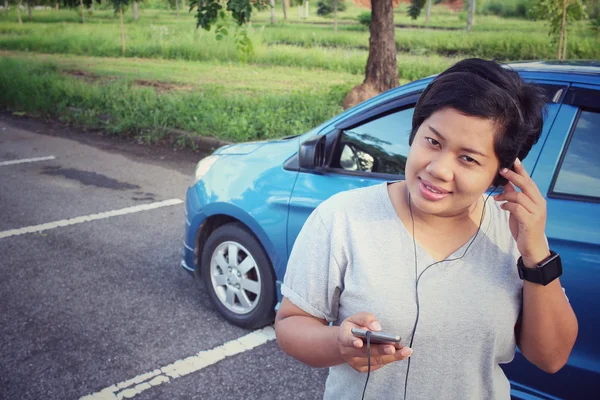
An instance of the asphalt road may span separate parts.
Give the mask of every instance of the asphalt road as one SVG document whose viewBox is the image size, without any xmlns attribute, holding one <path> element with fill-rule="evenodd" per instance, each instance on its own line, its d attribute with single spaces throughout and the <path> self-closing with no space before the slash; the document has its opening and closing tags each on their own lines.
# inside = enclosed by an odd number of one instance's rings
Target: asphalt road
<svg viewBox="0 0 600 400">
<path fill-rule="evenodd" d="M 180 267 L 185 220 L 184 200 L 199 154 L 139 145 L 130 141 L 83 133 L 58 125 L 1 114 L 0 119 L 0 399 L 78 399 L 83 398 L 190 399 L 316 399 L 322 397 L 327 370 L 306 367 L 282 353 L 268 331 L 255 334 L 228 324 L 213 309 L 202 287 Z M 264 340 L 255 347 L 241 348 L 219 360 L 214 355 L 249 334 Z M 205 362 L 188 374 L 175 362 L 185 359 Z M 56 222 L 40 232 L 29 232 L 23 228 Z M 12 164 L 6 162 L 52 156 L 47 160 Z M 180 367 L 175 374 L 160 369 L 174 364 Z M 152 203 L 157 208 L 138 207 Z M 89 220 L 73 218 L 92 215 Z"/>
</svg>

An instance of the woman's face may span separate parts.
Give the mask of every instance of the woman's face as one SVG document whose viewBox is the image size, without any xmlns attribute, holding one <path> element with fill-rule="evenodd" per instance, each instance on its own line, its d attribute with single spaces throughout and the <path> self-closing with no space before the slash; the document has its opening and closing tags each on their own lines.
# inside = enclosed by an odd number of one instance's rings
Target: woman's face
<svg viewBox="0 0 600 400">
<path fill-rule="evenodd" d="M 415 136 L 409 153 L 405 171 L 407 184 L 413 204 L 424 213 L 446 217 L 458 215 L 467 211 L 490 186 L 499 169 L 499 161 L 493 149 L 497 126 L 492 120 L 464 115 L 451 107 L 436 112 L 422 123 Z"/>
</svg>

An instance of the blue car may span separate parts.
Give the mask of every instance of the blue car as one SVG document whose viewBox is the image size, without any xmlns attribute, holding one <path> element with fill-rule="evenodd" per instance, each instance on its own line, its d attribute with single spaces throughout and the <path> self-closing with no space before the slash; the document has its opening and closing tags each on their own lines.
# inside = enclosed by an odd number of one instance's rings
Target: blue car
<svg viewBox="0 0 600 400">
<path fill-rule="evenodd" d="M 294 241 L 310 213 L 323 201 L 338 192 L 403 178 L 413 111 L 420 94 L 431 81 L 430 77 L 393 89 L 348 110 L 306 133 L 277 140 L 229 145 L 221 148 L 199 162 L 195 172 L 195 182 L 188 188 L 186 204 L 187 212 L 183 267 L 201 280 L 217 310 L 231 323 L 246 328 L 261 327 L 273 321 L 276 306 L 281 299 L 280 286 Z M 551 247 L 561 254 L 565 272 L 560 279 L 579 320 L 579 335 L 567 365 L 554 375 L 547 374 L 530 363 L 518 352 L 513 362 L 502 367 L 511 381 L 513 397 L 523 399 L 600 398 L 600 62 L 526 62 L 510 64 L 525 80 L 535 82 L 544 88 L 550 101 L 542 135 L 525 160 L 525 166 L 547 200 L 548 218 L 546 232 Z"/>
</svg>

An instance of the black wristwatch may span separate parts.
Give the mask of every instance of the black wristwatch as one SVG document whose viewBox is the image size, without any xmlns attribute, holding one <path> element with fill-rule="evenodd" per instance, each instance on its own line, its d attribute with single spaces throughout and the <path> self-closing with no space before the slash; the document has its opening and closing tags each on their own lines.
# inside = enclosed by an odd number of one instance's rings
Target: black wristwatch
<svg viewBox="0 0 600 400">
<path fill-rule="evenodd" d="M 526 267 L 523 262 L 522 257 L 519 257 L 517 265 L 520 278 L 534 283 L 541 284 L 545 286 L 557 278 L 562 274 L 562 264 L 560 256 L 555 251 L 550 250 L 551 255 L 544 260 L 535 267 L 531 268 Z"/>
</svg>

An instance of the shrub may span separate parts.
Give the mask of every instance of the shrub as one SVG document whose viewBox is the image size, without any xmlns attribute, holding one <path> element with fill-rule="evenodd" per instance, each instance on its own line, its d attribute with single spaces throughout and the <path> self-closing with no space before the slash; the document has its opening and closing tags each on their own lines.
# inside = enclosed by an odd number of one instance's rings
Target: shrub
<svg viewBox="0 0 600 400">
<path fill-rule="evenodd" d="M 334 0 L 319 0 L 318 4 L 317 14 L 321 16 L 328 16 L 334 12 Z M 346 6 L 343 0 L 338 0 L 337 9 L 338 12 L 344 11 L 346 10 Z"/>
<path fill-rule="evenodd" d="M 372 15 L 371 17 L 371 12 L 364 12 L 359 15 L 358 18 L 359 23 L 367 27 L 369 27 L 371 23 Z"/>
</svg>

